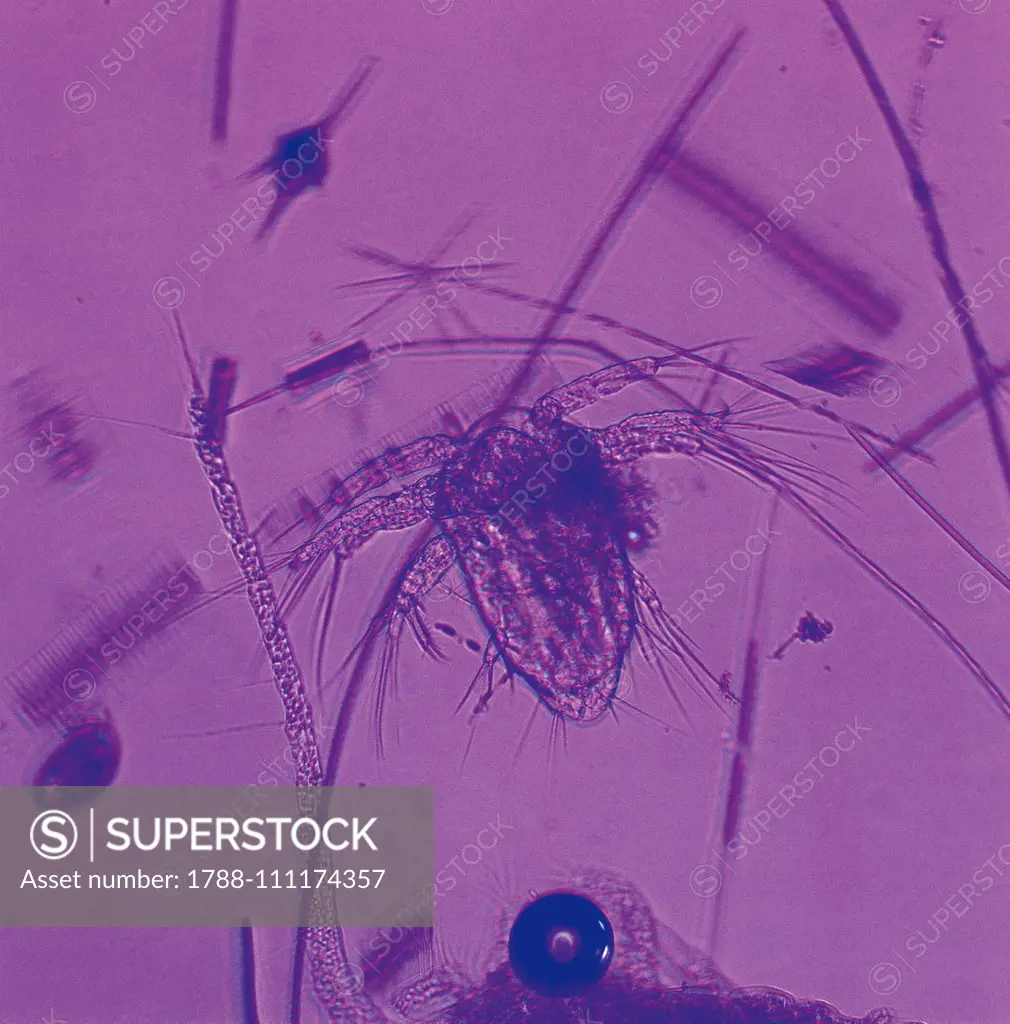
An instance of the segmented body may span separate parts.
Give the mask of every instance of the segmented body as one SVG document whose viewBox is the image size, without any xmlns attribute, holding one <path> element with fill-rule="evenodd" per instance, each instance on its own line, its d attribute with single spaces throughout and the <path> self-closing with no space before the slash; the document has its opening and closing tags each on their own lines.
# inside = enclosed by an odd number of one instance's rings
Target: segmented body
<svg viewBox="0 0 1010 1024">
<path fill-rule="evenodd" d="M 553 711 L 573 720 L 588 721 L 603 715 L 616 693 L 623 666 L 635 635 L 634 586 L 625 539 L 635 513 L 590 433 L 567 426 L 543 438 L 509 428 L 491 428 L 452 461 L 439 476 L 434 513 L 467 582 L 474 604 L 509 672 L 525 680 Z"/>
</svg>

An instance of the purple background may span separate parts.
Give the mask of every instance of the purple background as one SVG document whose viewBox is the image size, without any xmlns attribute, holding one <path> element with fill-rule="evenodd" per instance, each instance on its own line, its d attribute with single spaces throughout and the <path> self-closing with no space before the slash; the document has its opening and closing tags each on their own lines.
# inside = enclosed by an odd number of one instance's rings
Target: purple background
<svg viewBox="0 0 1010 1024">
<path fill-rule="evenodd" d="M 294 205 L 265 246 L 246 232 L 188 288 L 180 312 L 205 380 L 214 354 L 238 359 L 240 398 L 272 385 L 319 331 L 329 339 L 379 298 L 337 287 L 384 273 L 345 251 L 363 243 L 418 260 L 468 208 L 478 212 L 444 258 L 457 263 L 500 227 L 509 266 L 494 282 L 552 297 L 662 122 L 733 28 L 748 28 L 746 52 L 687 141 L 769 210 L 857 127 L 872 141 L 797 219 L 828 252 L 850 259 L 900 299 L 905 317 L 883 343 L 767 252 L 709 309 L 692 302 L 690 287 L 746 235 L 671 187 L 656 188 L 623 232 L 581 303 L 683 345 L 739 336 L 732 361 L 750 371 L 832 336 L 899 362 L 947 309 L 898 158 L 849 52 L 820 4 L 726 3 L 647 78 L 636 62 L 690 6 L 479 3 L 462 0 L 437 17 L 419 3 L 240 5 L 230 139 L 222 149 L 208 142 L 219 5 L 190 2 L 112 78 L 99 62 L 150 9 L 139 1 L 13 5 L 0 59 L 5 101 L 2 363 L 6 375 L 41 365 L 94 417 L 79 428 L 100 450 L 94 479 L 72 491 L 36 467 L 1 501 L 2 671 L 14 670 L 96 597 L 166 543 L 192 558 L 220 529 L 191 445 L 153 428 L 185 429 L 185 373 L 166 315 L 151 293 L 255 188 L 236 179 L 270 152 L 275 136 L 316 119 L 365 53 L 383 62 L 337 140 L 327 187 Z M 885 995 L 870 990 L 869 971 L 897 950 L 1009 837 L 1006 721 L 934 635 L 795 513 L 780 511 L 760 627 L 766 651 L 784 641 L 807 608 L 836 626 L 826 646 L 797 645 L 764 672 L 745 817 L 755 813 L 855 717 L 871 731 L 733 868 L 717 962 L 738 985 L 771 985 L 860 1014 L 881 1003 L 930 1022 L 1006 1020 L 1010 876 L 997 881 Z M 500 910 L 515 911 L 531 889 L 564 880 L 568 867 L 613 866 L 642 887 L 660 918 L 702 946 L 711 903 L 691 890 L 691 870 L 705 863 L 719 810 L 727 717 L 686 691 L 687 722 L 658 678 L 635 660 L 627 698 L 671 729 L 629 712 L 552 741 L 546 713 L 518 746 L 535 701 L 523 686 L 497 693 L 462 766 L 469 721 L 453 711 L 480 660 L 450 641 L 445 664 L 427 663 L 407 639 L 385 718 L 386 758 L 376 759 L 369 706 L 359 709 L 339 782 L 436 786 L 436 865 L 444 865 L 496 817 L 516 827 L 438 906 L 438 935 L 475 975 L 483 965 Z M 1002 3 L 974 15 L 957 4 L 852 4 L 851 14 L 905 123 L 914 82 L 926 87 L 920 145 L 961 277 L 968 288 L 1010 251 L 1005 194 L 1008 16 Z M 154 641 L 103 690 L 124 738 L 123 785 L 248 784 L 285 748 L 279 709 L 247 604 L 237 596 Z M 233 934 L 133 931 L 0 934 L 0 1021 L 205 1022 L 237 1020 L 237 946 Z M 229 422 L 229 460 L 250 513 L 267 506 L 511 361 L 500 355 L 392 359 L 351 410 L 329 398 L 304 408 L 281 398 Z M 982 602 L 960 580 L 977 568 L 890 483 L 866 476 L 851 442 L 758 436 L 839 475 L 848 489 L 833 518 L 957 634 L 998 680 L 1006 675 L 1008 597 L 996 584 Z M 646 464 L 659 495 L 660 541 L 638 562 L 672 612 L 769 516 L 769 498 L 747 482 L 682 458 Z M 977 413 L 932 448 L 935 466 L 904 466 L 917 487 L 991 559 L 1010 534 L 984 419 Z M 911 427 L 972 381 L 955 331 L 889 407 L 858 397 L 831 405 L 886 432 Z M 330 667 L 345 655 L 409 541 L 387 534 L 355 556 L 345 581 Z M 752 568 L 689 628 L 709 666 L 739 674 L 757 574 Z M 257 933 L 263 1021 L 283 1019 L 289 968 L 288 935 Z M 1 784 L 26 782 L 49 742 L 3 710 Z M 460 295 L 455 304 L 484 332 L 532 331 L 543 314 L 483 296 Z M 978 316 L 995 361 L 1007 358 L 1005 292 Z M 64 88 L 97 73 L 95 107 L 79 114 L 63 103 Z M 2 462 L 21 452 L 23 416 L 6 397 Z M 474 617 L 455 601 L 431 611 L 483 642 Z M 313 612 L 307 604 L 292 620 L 294 641 L 308 666 Z M 584 422 L 614 422 L 644 401 L 626 392 Z M 600 92 L 616 80 L 634 93 L 627 111 L 606 110 Z M 945 46 L 930 51 L 918 14 L 941 19 Z M 226 556 L 202 575 L 207 588 L 222 586 L 236 571 Z M 590 368 L 555 352 L 553 369 L 566 380 Z M 626 357 L 651 351 L 616 334 L 599 335 Z M 823 430 L 811 416 L 766 421 Z M 331 685 L 322 708 L 332 721 L 339 691 Z M 241 724 L 247 732 L 179 738 Z M 397 317 L 368 335 L 385 341 Z"/>
</svg>

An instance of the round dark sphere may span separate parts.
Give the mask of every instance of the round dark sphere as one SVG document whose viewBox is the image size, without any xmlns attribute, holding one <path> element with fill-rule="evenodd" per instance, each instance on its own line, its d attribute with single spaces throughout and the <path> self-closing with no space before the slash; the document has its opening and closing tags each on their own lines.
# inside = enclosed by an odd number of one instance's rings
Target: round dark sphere
<svg viewBox="0 0 1010 1024">
<path fill-rule="evenodd" d="M 520 912 L 512 926 L 508 946 L 510 962 L 514 974 L 531 990 L 543 996 L 566 998 L 584 993 L 604 977 L 613 959 L 615 942 L 613 928 L 601 908 L 587 897 L 567 892 L 552 892 L 535 899 Z"/>
</svg>

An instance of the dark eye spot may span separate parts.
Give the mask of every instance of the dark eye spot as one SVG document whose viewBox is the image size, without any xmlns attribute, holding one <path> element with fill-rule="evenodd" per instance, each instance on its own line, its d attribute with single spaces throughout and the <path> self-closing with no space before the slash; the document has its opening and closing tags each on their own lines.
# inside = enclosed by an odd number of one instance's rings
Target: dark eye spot
<svg viewBox="0 0 1010 1024">
<path fill-rule="evenodd" d="M 614 957 L 614 931 L 607 917 L 597 904 L 585 897 L 573 893 L 555 892 L 538 898 L 524 908 L 513 923 L 509 938 L 509 957 L 513 973 L 531 990 L 545 996 L 567 998 L 587 991 L 605 976 Z"/>
</svg>

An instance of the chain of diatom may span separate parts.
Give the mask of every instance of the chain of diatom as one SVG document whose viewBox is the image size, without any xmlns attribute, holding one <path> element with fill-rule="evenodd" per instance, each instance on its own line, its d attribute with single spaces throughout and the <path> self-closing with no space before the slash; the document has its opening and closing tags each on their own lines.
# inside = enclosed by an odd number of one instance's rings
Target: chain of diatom
<svg viewBox="0 0 1010 1024">
<path fill-rule="evenodd" d="M 189 404 L 189 418 L 195 433 L 197 451 L 211 490 L 214 503 L 247 586 L 247 592 L 272 669 L 274 680 L 283 702 L 285 717 L 284 726 L 294 765 L 296 786 L 316 789 L 322 786 L 323 776 L 311 709 L 285 624 L 279 615 L 275 593 L 267 575 L 260 550 L 250 531 L 239 501 L 237 490 L 230 476 L 221 444 L 208 436 L 206 429 L 206 407 L 202 396 L 194 395 Z M 348 960 L 339 928 L 329 926 L 308 928 L 309 957 L 314 989 L 332 1021 L 368 1023 L 379 1019 L 358 985 L 347 985 Z M 320 898 L 317 890 L 313 895 L 313 912 L 318 912 Z M 300 810 L 311 812 L 312 808 L 301 804 Z"/>
<path fill-rule="evenodd" d="M 252 536 L 239 502 L 237 490 L 229 474 L 221 445 L 207 437 L 205 430 L 206 414 L 203 399 L 196 397 L 190 403 L 190 420 L 197 433 L 196 447 L 212 492 L 212 496 L 221 521 L 229 537 L 232 549 L 247 585 L 247 591 L 272 668 L 275 682 L 282 698 L 285 714 L 285 732 L 290 745 L 295 769 L 295 785 L 301 787 L 318 787 L 322 785 L 323 774 L 314 732 L 313 717 L 302 678 L 294 656 L 287 630 L 278 612 L 274 591 L 267 575 L 258 544 Z"/>
</svg>

